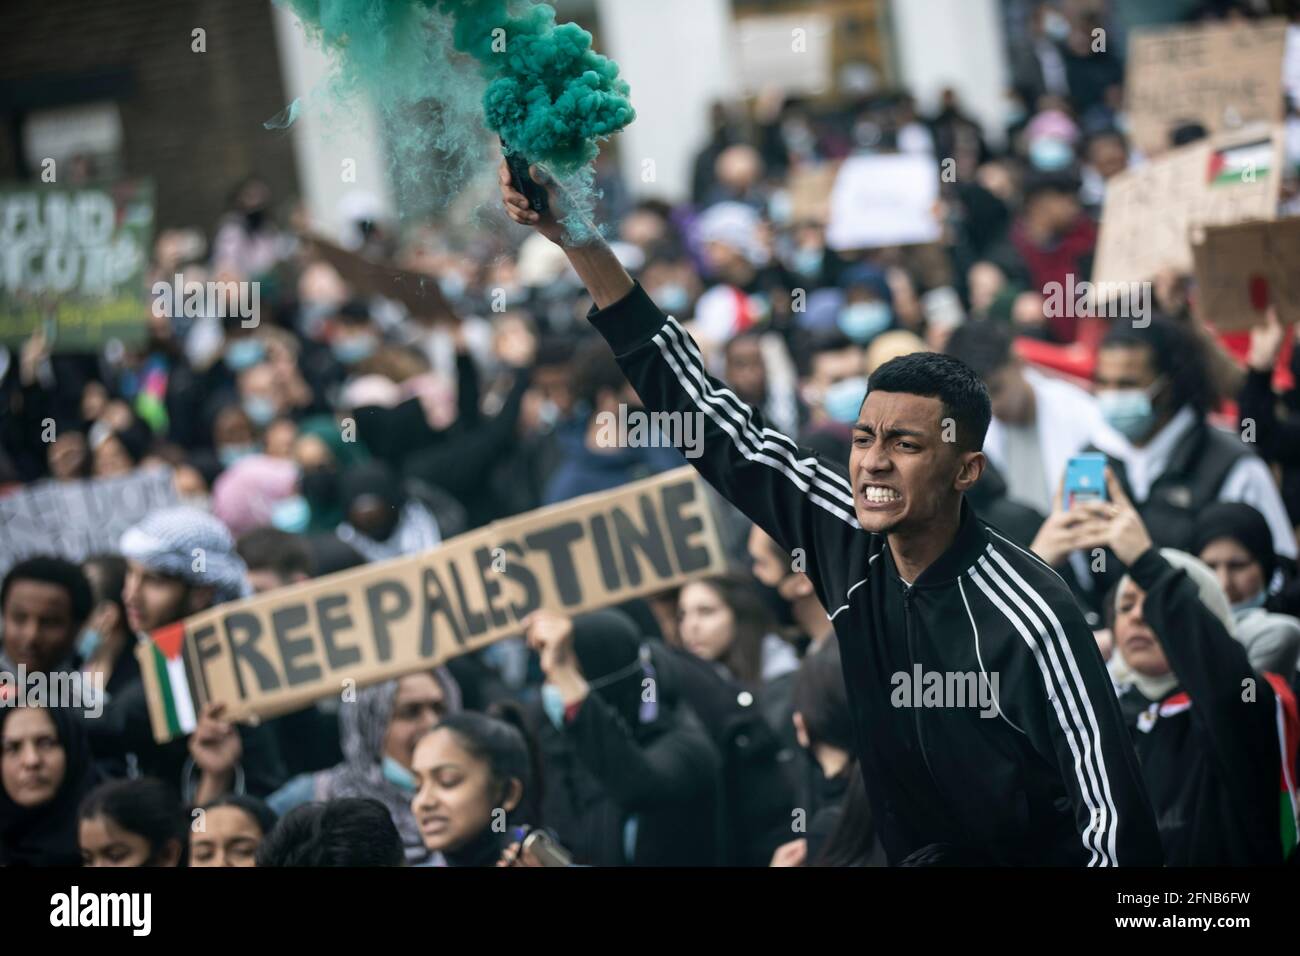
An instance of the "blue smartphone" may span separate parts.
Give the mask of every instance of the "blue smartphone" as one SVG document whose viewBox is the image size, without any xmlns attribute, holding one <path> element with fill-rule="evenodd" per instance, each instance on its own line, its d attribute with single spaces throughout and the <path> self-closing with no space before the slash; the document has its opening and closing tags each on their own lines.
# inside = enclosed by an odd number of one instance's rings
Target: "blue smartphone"
<svg viewBox="0 0 1300 956">
<path fill-rule="evenodd" d="M 1106 455 L 1099 453 L 1084 453 L 1073 457 L 1068 461 L 1063 494 L 1063 505 L 1067 511 L 1078 501 L 1096 500 L 1103 501 L 1107 500 L 1107 493 L 1105 477 Z"/>
</svg>

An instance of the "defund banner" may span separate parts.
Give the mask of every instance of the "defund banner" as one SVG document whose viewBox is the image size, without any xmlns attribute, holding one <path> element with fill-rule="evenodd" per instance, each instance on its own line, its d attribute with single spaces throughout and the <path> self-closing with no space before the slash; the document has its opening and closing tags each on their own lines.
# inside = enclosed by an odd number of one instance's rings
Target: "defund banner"
<svg viewBox="0 0 1300 956">
<path fill-rule="evenodd" d="M 36 329 L 45 329 L 50 347 L 56 351 L 95 351 L 113 338 L 133 345 L 146 340 L 148 309 L 144 274 L 150 257 L 154 220 L 154 193 L 151 181 L 138 180 L 74 188 L 51 185 L 0 186 L 0 342 L 17 349 Z"/>
<path fill-rule="evenodd" d="M 468 532 L 420 554 L 372 564 L 224 605 L 158 630 L 138 647 L 155 737 L 161 742 L 191 731 L 205 702 L 223 702 L 232 720 L 274 716 L 343 690 L 426 669 L 519 632 L 519 620 L 540 608 L 576 614 L 623 602 L 725 570 L 724 553 L 702 481 L 689 466 L 648 479 L 541 509 Z"/>
</svg>

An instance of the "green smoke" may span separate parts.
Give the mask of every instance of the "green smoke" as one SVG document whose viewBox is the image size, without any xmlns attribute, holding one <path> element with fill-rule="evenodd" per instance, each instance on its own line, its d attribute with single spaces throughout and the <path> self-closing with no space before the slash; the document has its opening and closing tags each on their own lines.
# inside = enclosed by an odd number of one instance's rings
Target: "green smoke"
<svg viewBox="0 0 1300 956">
<path fill-rule="evenodd" d="M 488 84 L 483 100 L 485 123 L 514 150 L 563 174 L 592 162 L 598 153 L 597 142 L 612 135 L 630 124 L 636 116 L 628 98 L 629 86 L 618 77 L 618 64 L 591 50 L 592 36 L 572 22 L 556 26 L 554 8 L 541 2 L 524 8 L 519 17 L 508 17 L 506 0 L 438 0 L 438 9 L 454 18 L 454 46 L 479 62 Z"/>
<path fill-rule="evenodd" d="M 427 177 L 432 160 L 448 196 L 483 168 L 486 157 L 483 126 L 497 134 L 511 150 L 548 166 L 578 192 L 579 207 L 591 205 L 590 164 L 598 154 L 599 142 L 627 126 L 636 117 L 616 63 L 593 51 L 591 34 L 572 23 L 556 25 L 552 6 L 529 0 L 508 4 L 506 0 L 281 0 L 302 22 L 310 37 L 333 56 L 333 71 L 325 88 L 313 92 L 307 105 L 327 109 L 364 93 L 374 102 L 387 130 L 398 188 Z M 303 111 L 297 101 L 267 127 L 287 127 Z"/>
</svg>

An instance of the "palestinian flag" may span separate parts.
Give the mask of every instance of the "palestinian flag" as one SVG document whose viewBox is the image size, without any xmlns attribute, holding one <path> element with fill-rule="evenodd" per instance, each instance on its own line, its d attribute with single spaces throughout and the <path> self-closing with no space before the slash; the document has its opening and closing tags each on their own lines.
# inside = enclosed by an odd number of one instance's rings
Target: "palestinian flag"
<svg viewBox="0 0 1300 956">
<path fill-rule="evenodd" d="M 1300 715 L 1297 710 L 1297 701 L 1290 688 L 1282 678 L 1272 673 L 1264 673 L 1274 691 L 1281 766 L 1280 781 L 1280 824 L 1284 861 L 1295 851 L 1297 844 L 1298 817 L 1300 813 L 1295 775 L 1297 745 L 1300 740 Z"/>
<path fill-rule="evenodd" d="M 168 733 L 167 740 L 193 732 L 197 725 L 194 690 L 184 663 L 183 653 L 185 633 L 183 622 L 176 622 L 153 632 L 149 638 L 141 642 L 138 653 L 156 737 L 159 728 L 166 726 Z"/>
<path fill-rule="evenodd" d="M 1273 159 L 1273 143 L 1271 139 L 1263 139 L 1213 151 L 1210 157 L 1207 181 L 1212 186 L 1230 185 L 1261 181 L 1268 177 Z"/>
</svg>

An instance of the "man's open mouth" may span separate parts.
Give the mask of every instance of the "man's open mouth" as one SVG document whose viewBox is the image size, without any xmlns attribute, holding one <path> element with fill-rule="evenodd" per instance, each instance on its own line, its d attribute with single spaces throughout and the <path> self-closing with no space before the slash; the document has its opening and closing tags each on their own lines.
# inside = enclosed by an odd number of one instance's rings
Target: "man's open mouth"
<svg viewBox="0 0 1300 956">
<path fill-rule="evenodd" d="M 901 494 L 895 490 L 886 486 L 874 485 L 863 485 L 860 490 L 862 496 L 869 504 L 886 504 L 902 500 Z"/>
</svg>

